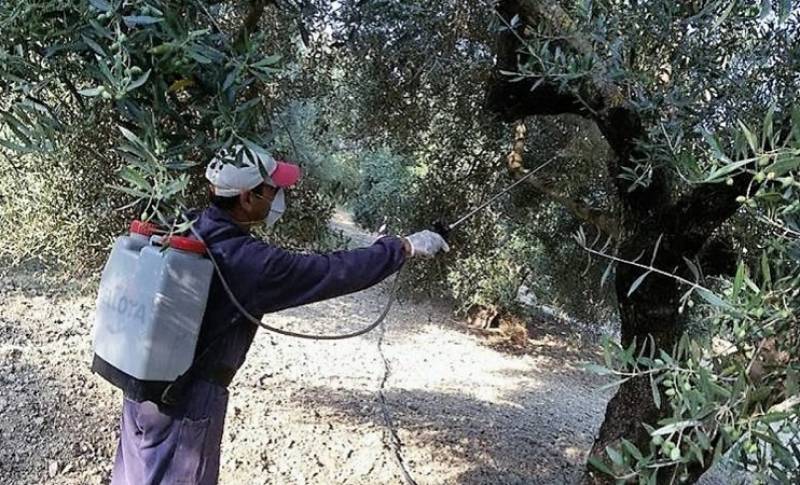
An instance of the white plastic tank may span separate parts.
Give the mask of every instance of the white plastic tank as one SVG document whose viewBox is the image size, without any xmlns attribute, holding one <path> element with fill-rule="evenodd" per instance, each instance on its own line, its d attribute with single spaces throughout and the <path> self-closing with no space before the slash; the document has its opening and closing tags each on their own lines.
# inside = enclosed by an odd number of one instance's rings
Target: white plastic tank
<svg viewBox="0 0 800 485">
<path fill-rule="evenodd" d="M 132 224 L 130 235 L 117 238 L 102 274 L 98 296 L 95 320 L 94 351 L 96 356 L 125 374 L 142 381 L 173 381 L 190 367 L 193 360 L 213 273 L 213 264 L 203 257 L 205 250 L 203 243 L 194 239 L 174 236 L 164 239 L 161 245 L 155 243 L 161 238 L 149 238 L 154 232 L 154 226 L 136 221 Z"/>
</svg>

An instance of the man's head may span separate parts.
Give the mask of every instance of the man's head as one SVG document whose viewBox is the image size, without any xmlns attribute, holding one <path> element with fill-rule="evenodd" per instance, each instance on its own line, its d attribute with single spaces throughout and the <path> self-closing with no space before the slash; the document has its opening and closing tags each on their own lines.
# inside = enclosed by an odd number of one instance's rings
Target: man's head
<svg viewBox="0 0 800 485">
<path fill-rule="evenodd" d="M 266 220 L 269 225 L 278 219 L 285 209 L 284 188 L 292 187 L 299 179 L 301 174 L 298 165 L 277 161 L 265 153 L 256 151 L 237 145 L 228 150 L 221 151 L 209 164 L 206 171 L 206 177 L 211 184 L 212 203 L 218 207 L 230 212 L 234 219 L 242 225 L 253 226 Z"/>
</svg>

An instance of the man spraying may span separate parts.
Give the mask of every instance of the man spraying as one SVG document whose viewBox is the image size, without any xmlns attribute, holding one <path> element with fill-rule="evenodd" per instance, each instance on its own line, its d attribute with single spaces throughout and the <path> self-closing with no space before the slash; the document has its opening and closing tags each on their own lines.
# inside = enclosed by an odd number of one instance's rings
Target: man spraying
<svg viewBox="0 0 800 485">
<path fill-rule="evenodd" d="M 399 270 L 409 257 L 432 257 L 440 251 L 450 250 L 443 238 L 434 231 L 423 231 L 403 238 L 383 237 L 367 248 L 323 254 L 301 254 L 280 249 L 250 235 L 250 229 L 260 224 L 274 225 L 285 210 L 285 190 L 297 183 L 302 173 L 298 166 L 238 146 L 221 153 L 209 163 L 206 172 L 212 191 L 212 202 L 199 216 L 193 227 L 209 248 L 232 292 L 247 311 L 258 318 L 268 313 L 353 293 L 373 286 Z M 112 485 L 193 484 L 208 485 L 217 483 L 220 464 L 220 448 L 228 399 L 228 386 L 243 363 L 257 330 L 237 309 L 217 276 L 212 280 L 196 352 L 202 361 L 198 361 L 195 376 L 187 385 L 178 403 L 168 406 L 150 401 L 138 402 L 124 397 L 119 441 L 112 476 Z"/>
</svg>

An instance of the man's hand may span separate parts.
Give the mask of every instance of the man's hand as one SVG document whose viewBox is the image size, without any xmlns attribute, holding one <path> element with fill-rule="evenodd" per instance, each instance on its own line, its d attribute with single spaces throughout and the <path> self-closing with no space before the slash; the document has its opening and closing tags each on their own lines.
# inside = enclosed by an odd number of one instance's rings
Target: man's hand
<svg viewBox="0 0 800 485">
<path fill-rule="evenodd" d="M 423 257 L 430 258 L 434 256 L 441 250 L 448 252 L 449 246 L 442 236 L 435 232 L 429 230 L 425 230 L 420 232 L 412 234 L 404 238 L 406 245 L 407 253 L 409 257 Z"/>
</svg>

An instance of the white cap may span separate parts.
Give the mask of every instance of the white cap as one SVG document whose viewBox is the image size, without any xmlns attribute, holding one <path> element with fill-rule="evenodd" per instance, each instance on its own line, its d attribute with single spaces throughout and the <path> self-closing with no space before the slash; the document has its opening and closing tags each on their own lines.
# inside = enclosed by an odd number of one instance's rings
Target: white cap
<svg viewBox="0 0 800 485">
<path fill-rule="evenodd" d="M 282 188 L 292 186 L 300 179 L 300 170 L 297 165 L 276 160 L 267 153 L 247 148 L 241 145 L 235 145 L 229 149 L 221 150 L 209 163 L 206 170 L 206 177 L 213 186 L 214 194 L 223 197 L 232 197 L 253 189 L 263 183 Z"/>
</svg>

